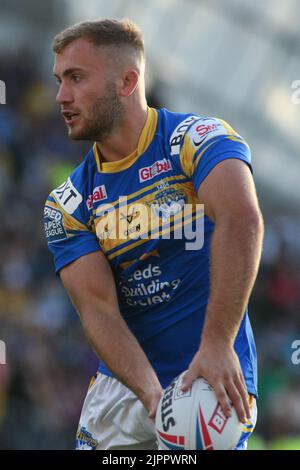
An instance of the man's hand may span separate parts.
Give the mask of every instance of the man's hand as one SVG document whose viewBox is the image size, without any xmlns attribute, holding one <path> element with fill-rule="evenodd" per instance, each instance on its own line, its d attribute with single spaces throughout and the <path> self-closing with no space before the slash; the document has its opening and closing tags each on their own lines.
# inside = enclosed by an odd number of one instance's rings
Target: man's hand
<svg viewBox="0 0 300 470">
<path fill-rule="evenodd" d="M 150 394 L 146 397 L 143 403 L 145 407 L 148 412 L 148 417 L 154 421 L 155 421 L 156 414 L 158 405 L 161 398 L 164 392 L 165 391 L 161 388 L 156 390 Z"/>
<path fill-rule="evenodd" d="M 199 377 L 204 377 L 214 389 L 223 411 L 226 417 L 231 417 L 231 401 L 235 409 L 241 422 L 245 423 L 251 416 L 248 400 L 248 394 L 238 358 L 233 348 L 226 344 L 218 344 L 202 343 L 199 350 L 194 357 L 187 372 L 184 376 L 182 386 L 182 391 L 189 390 L 194 380 Z"/>
</svg>

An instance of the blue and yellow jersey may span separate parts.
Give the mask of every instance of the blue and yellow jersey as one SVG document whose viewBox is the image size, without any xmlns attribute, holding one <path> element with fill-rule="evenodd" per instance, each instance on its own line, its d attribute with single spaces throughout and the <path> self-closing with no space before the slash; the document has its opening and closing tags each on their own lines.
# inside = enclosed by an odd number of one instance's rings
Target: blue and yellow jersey
<svg viewBox="0 0 300 470">
<path fill-rule="evenodd" d="M 174 113 L 161 109 L 148 108 L 148 115 L 135 152 L 117 162 L 103 162 L 95 144 L 84 160 L 63 184 L 51 192 L 45 205 L 45 229 L 49 248 L 53 255 L 57 273 L 65 266 L 82 256 L 95 251 L 102 250 L 110 264 L 114 275 L 118 296 L 120 311 L 130 329 L 136 337 L 157 373 L 163 387 L 167 387 L 173 378 L 187 368 L 198 348 L 209 294 L 209 268 L 210 242 L 214 224 L 204 213 L 197 195 L 197 190 L 210 171 L 222 160 L 236 158 L 242 160 L 251 168 L 249 146 L 225 121 L 220 119 Z M 234 344 L 239 357 L 249 392 L 256 395 L 256 354 L 252 331 L 246 311 Z M 99 369 L 103 374 L 112 375 L 101 361 Z"/>
</svg>

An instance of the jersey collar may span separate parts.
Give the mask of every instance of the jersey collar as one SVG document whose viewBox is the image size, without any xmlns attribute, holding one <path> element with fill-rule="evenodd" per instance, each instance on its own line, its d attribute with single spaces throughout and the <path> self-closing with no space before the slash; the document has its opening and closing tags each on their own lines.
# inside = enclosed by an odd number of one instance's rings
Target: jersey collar
<svg viewBox="0 0 300 470">
<path fill-rule="evenodd" d="M 96 144 L 94 142 L 93 148 L 93 152 L 97 165 L 98 171 L 102 173 L 113 173 L 121 171 L 126 169 L 130 167 L 147 149 L 153 139 L 154 135 L 156 131 L 158 118 L 158 114 L 156 109 L 148 107 L 147 118 L 139 139 L 137 147 L 134 152 L 120 160 L 113 162 L 105 162 L 101 161 L 101 156 Z"/>
</svg>

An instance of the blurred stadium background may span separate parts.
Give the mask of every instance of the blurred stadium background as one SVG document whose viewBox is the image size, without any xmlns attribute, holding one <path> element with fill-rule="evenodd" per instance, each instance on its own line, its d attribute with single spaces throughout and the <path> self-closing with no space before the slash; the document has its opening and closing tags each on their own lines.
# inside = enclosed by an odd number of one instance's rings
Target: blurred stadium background
<svg viewBox="0 0 300 470">
<path fill-rule="evenodd" d="M 300 449 L 300 366 L 292 363 L 292 342 L 300 337 L 300 181 L 300 131 L 300 106 L 292 103 L 292 82 L 300 78 L 300 2 L 296 0 L 169 0 L 86 0 L 82 2 L 71 0 L 0 0 L 0 77 L 7 85 L 7 105 L 0 105 L 0 337 L 7 345 L 7 365 L 0 365 L 0 449 L 72 449 L 79 413 L 89 380 L 97 365 L 97 360 L 84 339 L 79 320 L 54 273 L 52 260 L 47 250 L 42 229 L 42 213 L 44 201 L 50 190 L 61 182 L 81 160 L 89 145 L 69 142 L 55 102 L 55 84 L 52 74 L 51 42 L 54 34 L 73 22 L 100 17 L 131 18 L 142 27 L 145 37 L 148 65 L 147 80 L 149 103 L 156 106 L 165 106 L 173 110 L 222 117 L 244 136 L 252 148 L 255 179 L 266 224 L 266 233 L 261 268 L 251 301 L 250 314 L 255 332 L 259 358 L 259 417 L 254 437 L 250 441 L 250 448 Z"/>
</svg>

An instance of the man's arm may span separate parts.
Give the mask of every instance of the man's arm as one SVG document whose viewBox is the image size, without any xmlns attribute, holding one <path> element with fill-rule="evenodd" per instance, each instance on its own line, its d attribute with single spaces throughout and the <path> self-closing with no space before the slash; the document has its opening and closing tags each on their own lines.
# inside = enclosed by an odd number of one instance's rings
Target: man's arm
<svg viewBox="0 0 300 470">
<path fill-rule="evenodd" d="M 234 349 L 234 343 L 257 273 L 261 254 L 263 234 L 263 219 L 259 208 L 252 176 L 245 163 L 237 159 L 229 159 L 221 162 L 213 169 L 200 186 L 198 193 L 199 201 L 204 204 L 205 213 L 216 224 L 211 242 L 210 275 L 211 288 L 201 340 L 200 347 L 189 367 L 183 383 L 183 390 L 187 390 L 195 379 L 200 376 L 205 377 L 214 388 L 226 416 L 230 416 L 230 399 L 233 404 L 241 421 L 245 422 L 250 415 L 246 388 L 239 361 Z"/>
<path fill-rule="evenodd" d="M 162 388 L 155 372 L 138 342 L 127 326 L 120 313 L 118 303 L 114 279 L 108 262 L 103 253 L 99 251 L 84 256 L 63 268 L 60 273 L 61 279 L 69 295 L 71 300 L 79 314 L 87 337 L 97 354 L 105 363 L 108 368 L 120 381 L 134 392 L 142 402 L 149 413 L 149 418 L 154 418 L 158 402 L 162 394 Z"/>
</svg>

